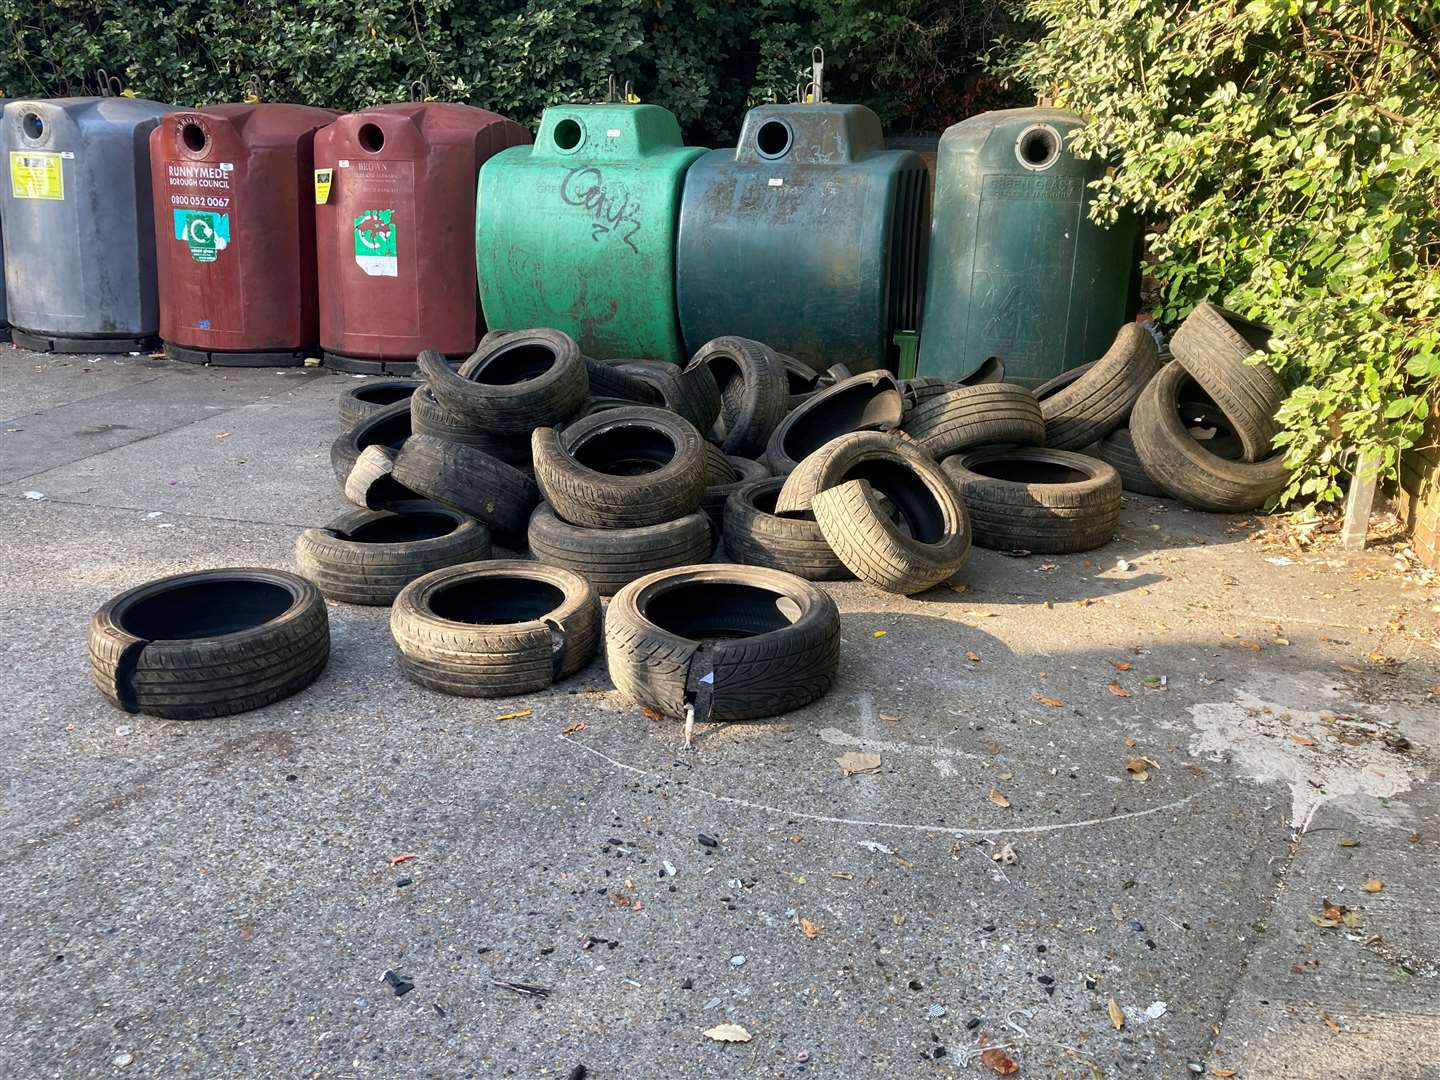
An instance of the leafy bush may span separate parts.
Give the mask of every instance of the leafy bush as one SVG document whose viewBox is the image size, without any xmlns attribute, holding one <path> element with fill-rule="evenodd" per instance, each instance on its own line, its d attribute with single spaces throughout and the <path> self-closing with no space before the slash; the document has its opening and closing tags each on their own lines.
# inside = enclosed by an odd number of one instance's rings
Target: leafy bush
<svg viewBox="0 0 1440 1080">
<path fill-rule="evenodd" d="M 921 108 L 917 79 L 932 82 L 973 69 L 1003 0 L 971 0 L 965 8 L 943 0 L 837 0 L 694 0 L 373 0 L 363 5 L 335 0 L 253 0 L 245 4 L 182 0 L 157 5 L 134 0 L 0 0 L 0 19 L 9 32 L 0 46 L 0 86 L 11 95 L 95 93 L 97 68 L 104 68 L 140 96 L 186 105 L 239 99 L 252 87 L 264 98 L 350 109 L 423 95 L 478 104 L 532 125 L 547 104 L 604 100 L 609 75 L 676 113 L 692 142 L 714 142 L 734 136 L 747 106 L 763 101 L 790 100 L 809 67 L 811 43 L 823 44 L 830 59 L 832 97 L 872 104 L 887 123 Z"/>
<path fill-rule="evenodd" d="M 1310 505 L 1340 498 L 1343 478 L 1371 453 L 1392 476 L 1400 453 L 1416 444 L 1440 386 L 1440 230 L 1440 12 L 1409 0 L 1185 0 L 1021 0 L 1019 14 L 1042 32 L 1008 50 L 1005 67 L 1040 93 L 1092 118 L 1077 147 L 1115 160 L 1117 167 L 1097 185 L 1096 213 L 1103 219 L 1131 206 L 1162 225 L 1150 243 L 1167 319 L 1177 319 L 1199 300 L 1211 299 L 1277 327 L 1274 362 L 1296 388 L 1281 409 L 1281 446 L 1294 473 L 1281 501 Z"/>
</svg>

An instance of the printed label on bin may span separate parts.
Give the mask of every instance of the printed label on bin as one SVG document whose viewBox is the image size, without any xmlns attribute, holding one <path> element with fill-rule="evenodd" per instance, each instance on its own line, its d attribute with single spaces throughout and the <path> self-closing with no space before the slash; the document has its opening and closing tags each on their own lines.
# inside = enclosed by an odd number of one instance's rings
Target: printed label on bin
<svg viewBox="0 0 1440 1080">
<path fill-rule="evenodd" d="M 354 246 L 356 263 L 365 274 L 374 277 L 398 277 L 397 238 L 393 209 L 364 210 L 354 221 Z"/>
<path fill-rule="evenodd" d="M 200 263 L 216 262 L 219 252 L 228 248 L 230 241 L 230 226 L 229 215 L 205 211 L 174 209 L 174 237 L 187 245 L 193 261 Z"/>
<path fill-rule="evenodd" d="M 767 181 L 768 186 L 773 187 L 781 187 L 785 184 L 783 178 L 769 178 Z"/>
<path fill-rule="evenodd" d="M 62 155 L 56 152 L 40 151 L 10 151 L 10 172 L 13 198 L 25 199 L 64 200 Z"/>
<path fill-rule="evenodd" d="M 314 192 L 316 205 L 322 205 L 328 202 L 333 180 L 333 170 L 329 168 L 314 169 Z"/>
</svg>

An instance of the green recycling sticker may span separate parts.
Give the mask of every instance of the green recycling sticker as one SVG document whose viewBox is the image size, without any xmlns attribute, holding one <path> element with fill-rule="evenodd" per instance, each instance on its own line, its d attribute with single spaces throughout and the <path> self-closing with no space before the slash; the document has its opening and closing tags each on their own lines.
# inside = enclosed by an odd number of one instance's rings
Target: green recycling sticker
<svg viewBox="0 0 1440 1080">
<path fill-rule="evenodd" d="M 183 210 L 175 209 L 173 213 L 175 238 L 185 243 L 189 249 L 193 261 L 203 263 L 215 262 L 220 251 L 228 247 L 230 242 L 230 230 L 229 215 L 203 211 Z"/>
<path fill-rule="evenodd" d="M 368 276 L 398 277 L 397 240 L 393 209 L 363 211 L 353 222 L 355 259 L 358 266 Z"/>
</svg>

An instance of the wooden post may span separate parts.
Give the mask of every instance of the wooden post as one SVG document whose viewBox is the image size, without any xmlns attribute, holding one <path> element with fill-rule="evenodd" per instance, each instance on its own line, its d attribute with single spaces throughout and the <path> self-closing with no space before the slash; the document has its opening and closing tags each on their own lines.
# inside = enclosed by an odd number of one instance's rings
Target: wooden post
<svg viewBox="0 0 1440 1080">
<path fill-rule="evenodd" d="M 1351 551 L 1362 550 L 1365 546 L 1369 520 L 1374 498 L 1379 468 L 1378 452 L 1371 451 L 1360 455 L 1347 496 L 1344 522 L 1341 534 L 1341 545 L 1344 550 Z"/>
</svg>

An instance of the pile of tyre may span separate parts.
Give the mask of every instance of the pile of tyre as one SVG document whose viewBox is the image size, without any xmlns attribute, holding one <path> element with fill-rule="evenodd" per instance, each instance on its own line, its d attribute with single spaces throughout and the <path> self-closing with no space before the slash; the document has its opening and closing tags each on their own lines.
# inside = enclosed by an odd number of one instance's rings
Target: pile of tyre
<svg viewBox="0 0 1440 1080">
<path fill-rule="evenodd" d="M 339 398 L 342 432 L 330 451 L 337 482 L 355 509 L 297 539 L 298 577 L 274 571 L 213 571 L 150 583 L 114 599 L 92 622 L 91 659 L 98 685 L 117 707 L 185 719 L 255 708 L 306 686 L 323 668 L 330 644 L 323 601 L 387 606 L 403 673 L 446 694 L 493 697 L 541 690 L 585 668 L 604 640 L 610 679 L 626 698 L 672 717 L 745 720 L 788 712 L 826 694 L 838 670 L 840 621 L 834 600 L 816 583 L 853 578 L 895 594 L 917 594 L 956 575 L 974 545 L 1010 552 L 1082 552 L 1108 543 L 1117 528 L 1123 491 L 1171 495 L 1201 509 L 1251 510 L 1278 492 L 1286 475 L 1269 448 L 1283 387 L 1268 366 L 1245 363 L 1269 338 L 1264 329 L 1202 304 L 1177 331 L 1166 363 L 1147 329 L 1127 325 L 1102 358 L 1033 391 L 1004 382 L 1003 364 L 989 362 L 963 383 L 832 368 L 822 374 L 755 341 L 729 336 L 706 343 L 684 367 L 647 360 L 593 361 L 563 332 L 541 329 L 489 334 L 457 370 L 437 352 L 418 356 L 418 379 L 364 380 Z"/>
</svg>

